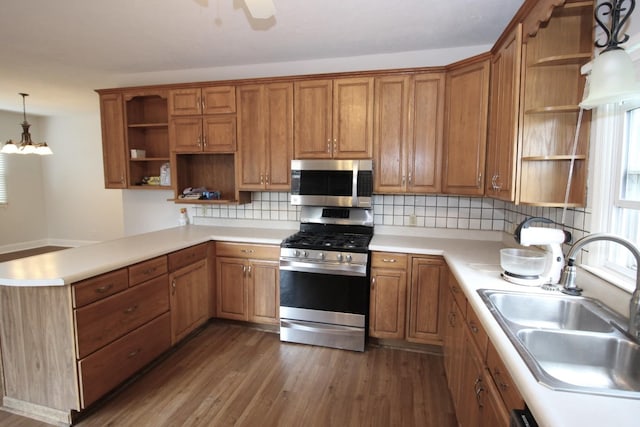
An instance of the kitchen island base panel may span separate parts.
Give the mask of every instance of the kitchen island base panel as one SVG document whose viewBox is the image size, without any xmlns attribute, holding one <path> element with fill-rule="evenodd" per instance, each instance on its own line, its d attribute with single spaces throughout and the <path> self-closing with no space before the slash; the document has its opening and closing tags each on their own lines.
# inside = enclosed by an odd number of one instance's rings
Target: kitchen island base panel
<svg viewBox="0 0 640 427">
<path fill-rule="evenodd" d="M 3 399 L 3 404 L 0 410 L 46 423 L 65 427 L 71 425 L 72 421 L 72 414 L 68 411 L 58 410 L 43 406 L 15 399 L 5 396 Z"/>
<path fill-rule="evenodd" d="M 52 286 L 48 287 L 19 287 L 1 286 L 0 291 L 0 337 L 2 344 L 2 357 L 5 393 L 4 400 L 12 399 L 63 411 L 79 410 L 79 394 L 75 353 L 75 341 L 72 317 L 73 315 L 71 289 L 67 287 Z"/>
</svg>

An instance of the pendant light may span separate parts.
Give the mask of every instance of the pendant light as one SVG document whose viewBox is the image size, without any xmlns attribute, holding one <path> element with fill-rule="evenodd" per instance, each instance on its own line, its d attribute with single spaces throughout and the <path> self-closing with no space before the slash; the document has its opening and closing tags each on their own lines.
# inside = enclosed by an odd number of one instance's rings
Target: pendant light
<svg viewBox="0 0 640 427">
<path fill-rule="evenodd" d="M 7 141 L 0 152 L 6 154 L 28 154 L 49 155 L 53 154 L 52 150 L 49 147 L 46 142 L 40 143 L 33 143 L 29 131 L 30 125 L 27 121 L 26 116 L 26 111 L 25 98 L 30 95 L 24 93 L 19 93 L 23 99 L 23 121 L 21 125 L 23 129 L 20 143 L 16 144 L 11 140 Z"/>
<path fill-rule="evenodd" d="M 607 39 L 604 44 L 597 41 L 594 46 L 605 49 L 593 60 L 589 80 L 589 93 L 579 105 L 584 109 L 591 109 L 601 105 L 622 102 L 628 100 L 640 98 L 640 83 L 636 81 L 634 65 L 629 55 L 620 45 L 628 40 L 629 36 L 619 34 L 635 7 L 635 0 L 615 0 L 611 2 L 603 2 L 597 6 L 594 13 L 596 22 L 603 30 Z M 601 17 L 605 18 L 608 14 L 611 18 L 611 27 L 607 26 Z"/>
</svg>

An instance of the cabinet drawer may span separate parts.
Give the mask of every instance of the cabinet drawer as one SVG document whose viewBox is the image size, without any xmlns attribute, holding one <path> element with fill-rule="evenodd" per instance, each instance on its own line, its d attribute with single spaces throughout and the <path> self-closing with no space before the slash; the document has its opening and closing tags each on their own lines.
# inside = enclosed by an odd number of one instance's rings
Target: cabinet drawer
<svg viewBox="0 0 640 427">
<path fill-rule="evenodd" d="M 450 271 L 449 276 L 448 282 L 450 290 L 463 315 L 466 317 L 466 297 L 455 277 Z"/>
<path fill-rule="evenodd" d="M 114 294 L 120 291 L 127 289 L 128 285 L 128 272 L 126 268 L 114 271 L 92 278 L 73 284 L 74 307 L 80 307 Z"/>
<path fill-rule="evenodd" d="M 483 359 L 485 358 L 487 352 L 488 340 L 488 336 L 477 316 L 473 309 L 469 306 L 467 310 L 467 323 L 472 336 L 475 343 Z"/>
<path fill-rule="evenodd" d="M 167 275 L 163 275 L 150 281 L 76 310 L 75 311 L 77 342 L 77 359 L 82 358 L 163 313 L 169 310 L 169 288 Z"/>
<path fill-rule="evenodd" d="M 204 243 L 171 253 L 168 256 L 168 268 L 170 272 L 172 272 L 203 259 L 207 257 L 207 243 Z"/>
<path fill-rule="evenodd" d="M 129 286 L 134 286 L 158 276 L 167 273 L 168 269 L 166 256 L 162 256 L 130 266 L 129 269 Z"/>
<path fill-rule="evenodd" d="M 402 269 L 406 270 L 407 266 L 408 256 L 405 254 L 398 253 L 378 252 L 372 252 L 371 266 L 374 268 L 381 268 Z"/>
<path fill-rule="evenodd" d="M 144 325 L 78 362 L 82 403 L 82 409 L 86 407 L 114 388 L 157 357 L 170 347 L 170 314 L 166 313 Z"/>
<path fill-rule="evenodd" d="M 216 256 L 229 257 L 233 257 L 275 260 L 279 260 L 280 251 L 280 247 L 272 245 L 260 245 L 239 243 L 216 242 Z"/>
<path fill-rule="evenodd" d="M 493 345 L 489 342 L 488 347 L 486 364 L 488 368 L 506 407 L 509 411 L 513 409 L 524 409 L 524 401 L 514 382 Z"/>
</svg>

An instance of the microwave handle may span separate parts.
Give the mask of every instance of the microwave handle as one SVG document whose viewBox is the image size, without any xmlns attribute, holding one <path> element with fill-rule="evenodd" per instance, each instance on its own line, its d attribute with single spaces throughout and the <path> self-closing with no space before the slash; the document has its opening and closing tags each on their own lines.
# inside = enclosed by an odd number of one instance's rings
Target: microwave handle
<svg viewBox="0 0 640 427">
<path fill-rule="evenodd" d="M 358 182 L 359 162 L 354 160 L 353 165 L 352 188 L 352 206 L 355 207 L 359 206 L 358 193 Z"/>
</svg>

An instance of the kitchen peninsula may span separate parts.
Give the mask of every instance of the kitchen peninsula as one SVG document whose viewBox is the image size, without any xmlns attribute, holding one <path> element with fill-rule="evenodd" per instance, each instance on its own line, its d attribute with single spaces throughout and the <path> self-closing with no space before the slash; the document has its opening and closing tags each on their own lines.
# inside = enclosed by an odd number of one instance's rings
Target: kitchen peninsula
<svg viewBox="0 0 640 427">
<path fill-rule="evenodd" d="M 83 410 L 83 390 L 78 384 L 78 374 L 82 375 L 82 364 L 77 360 L 74 326 L 74 284 L 106 273 L 137 265 L 213 241 L 276 245 L 293 230 L 287 229 L 262 229 L 189 225 L 120 239 L 0 264 L 0 281 L 3 305 L 2 335 L 5 383 L 4 407 L 64 423 L 71 423 L 73 411 Z M 393 227 L 379 227 L 370 245 L 370 250 L 436 256 L 442 256 L 464 293 L 469 307 L 475 313 L 525 401 L 541 426 L 604 425 L 631 426 L 636 424 L 635 414 L 640 412 L 640 400 L 554 391 L 538 383 L 476 292 L 480 288 L 519 290 L 524 289 L 499 279 L 498 252 L 503 245 L 501 233 L 460 233 L 453 238 L 435 237 L 426 230 L 411 229 L 411 235 Z M 156 279 L 128 288 L 133 292 Z M 37 306 L 26 305 L 24 298 L 32 298 Z M 170 294 L 170 281 L 164 281 L 165 293 Z M 171 345 L 168 341 L 159 347 L 165 349 Z M 52 386 L 55 392 L 41 392 Z M 155 318 L 162 322 L 166 313 Z M 13 344 L 21 339 L 23 347 Z"/>
</svg>

